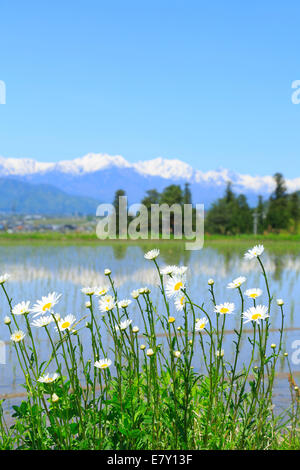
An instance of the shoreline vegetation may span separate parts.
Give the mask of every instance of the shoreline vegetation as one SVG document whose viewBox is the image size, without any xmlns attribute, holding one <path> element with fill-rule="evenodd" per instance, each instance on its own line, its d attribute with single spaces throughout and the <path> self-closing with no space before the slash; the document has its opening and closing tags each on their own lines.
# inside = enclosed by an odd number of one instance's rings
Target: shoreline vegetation
<svg viewBox="0 0 300 470">
<path fill-rule="evenodd" d="M 26 243 L 39 244 L 49 244 L 53 243 L 64 244 L 96 244 L 105 246 L 110 245 L 119 244 L 131 246 L 146 246 L 159 244 L 160 246 L 174 244 L 183 244 L 188 241 L 195 241 L 195 239 L 189 240 L 183 237 L 182 240 L 174 239 L 171 234 L 170 239 L 152 239 L 149 233 L 149 239 L 139 239 L 135 240 L 118 238 L 112 239 L 100 240 L 95 233 L 76 233 L 72 232 L 68 233 L 53 232 L 52 232 L 0 233 L 0 245 L 11 244 L 22 244 Z M 286 232 L 278 234 L 261 234 L 257 235 L 249 234 L 229 235 L 209 234 L 205 234 L 204 239 L 204 246 L 230 246 L 228 245 L 242 246 L 247 245 L 252 243 L 263 242 L 268 246 L 272 248 L 284 243 L 286 249 L 288 242 L 292 248 L 300 248 L 300 234 L 293 234 Z"/>
</svg>

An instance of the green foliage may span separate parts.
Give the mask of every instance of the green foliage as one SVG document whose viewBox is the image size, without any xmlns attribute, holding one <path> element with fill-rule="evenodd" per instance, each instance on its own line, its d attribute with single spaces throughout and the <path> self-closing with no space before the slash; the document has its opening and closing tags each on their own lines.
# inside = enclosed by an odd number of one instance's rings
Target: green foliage
<svg viewBox="0 0 300 470">
<path fill-rule="evenodd" d="M 126 194 L 124 190 L 120 189 L 115 192 L 115 197 L 113 203 L 114 209 L 115 207 L 116 217 L 116 234 L 119 235 L 120 233 L 120 219 L 119 215 L 120 203 L 119 198 L 122 197 L 126 196 Z"/>
<path fill-rule="evenodd" d="M 273 230 L 278 231 L 281 229 L 287 229 L 290 224 L 289 200 L 285 183 L 283 176 L 279 173 L 276 173 L 274 176 L 276 186 L 274 191 L 270 198 L 269 203 L 267 217 L 267 225 L 271 227 Z"/>
<path fill-rule="evenodd" d="M 252 211 L 249 207 L 245 196 L 243 195 L 235 196 L 231 187 L 231 183 L 228 183 L 224 197 L 220 199 L 212 205 L 211 209 L 208 211 L 206 219 L 206 230 L 210 233 L 217 233 L 229 235 L 233 235 L 241 233 L 250 233 L 253 228 L 253 218 Z"/>
</svg>

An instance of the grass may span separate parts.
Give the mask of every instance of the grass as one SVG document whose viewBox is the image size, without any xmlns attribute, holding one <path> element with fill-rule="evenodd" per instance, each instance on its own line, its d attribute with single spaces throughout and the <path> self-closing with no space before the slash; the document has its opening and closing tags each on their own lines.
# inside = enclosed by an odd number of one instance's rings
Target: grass
<svg viewBox="0 0 300 470">
<path fill-rule="evenodd" d="M 24 386 L 27 396 L 20 405 L 13 407 L 14 425 L 8 426 L 0 405 L 0 449 L 163 449 L 298 449 L 300 444 L 299 427 L 300 392 L 291 371 L 289 359 L 283 349 L 282 336 L 284 328 L 284 306 L 275 304 L 281 315 L 280 337 L 277 345 L 270 345 L 269 336 L 272 326 L 273 300 L 261 256 L 254 256 L 250 262 L 259 264 L 265 283 L 265 305 L 260 307 L 256 298 L 251 299 L 253 310 L 246 310 L 246 300 L 239 283 L 234 288 L 238 301 L 236 305 L 221 305 L 216 302 L 213 281 L 208 285 L 211 301 L 207 307 L 198 299 L 191 299 L 183 270 L 175 267 L 168 275 L 161 275 L 157 252 L 148 255 L 149 262 L 155 265 L 164 307 L 158 312 L 149 288 L 142 288 L 130 294 L 132 299 L 120 301 L 111 273 L 107 272 L 107 287 L 86 288 L 83 293 L 86 297 L 85 312 L 76 318 L 72 316 L 62 317 L 54 313 L 59 299 L 52 296 L 45 298 L 34 310 L 40 314 L 36 323 L 27 305 L 18 314 L 9 293 L 9 282 L 2 280 L 2 294 L 6 297 L 9 317 L 5 320 L 17 358 L 24 375 Z M 291 399 L 289 409 L 277 417 L 273 412 L 273 388 L 278 360 L 286 360 L 288 367 Z M 240 318 L 239 327 L 234 333 L 234 360 L 229 362 L 223 352 L 224 333 L 226 329 L 226 322 L 232 308 Z M 34 340 L 33 329 L 40 327 L 51 345 L 47 362 L 40 362 Z M 140 313 L 141 329 L 133 327 L 130 317 L 130 302 L 135 302 Z M 245 363 L 239 361 L 242 339 L 245 334 L 252 348 Z M 81 338 L 82 330 L 89 332 L 91 351 L 87 358 Z M 170 313 L 173 302 L 178 308 L 176 318 Z M 108 349 L 104 346 L 103 339 L 107 334 L 110 338 Z M 244 322 L 247 317 L 249 321 L 246 328 Z M 198 364 L 197 370 L 192 366 Z"/>
<path fill-rule="evenodd" d="M 175 239 L 165 240 L 161 239 L 157 240 L 123 240 L 119 239 L 113 240 L 99 240 L 94 232 L 90 233 L 74 232 L 63 233 L 50 231 L 49 232 L 0 233 L 0 245 L 30 244 L 37 245 L 85 245 L 90 245 L 109 246 L 113 245 L 130 246 L 138 245 L 145 249 L 157 246 L 163 247 L 174 246 L 174 244 L 184 247 L 185 240 L 173 240 Z M 281 233 L 279 234 L 271 234 L 259 235 L 247 234 L 232 236 L 205 234 L 204 247 L 212 247 L 219 248 L 223 250 L 240 250 L 245 248 L 252 244 L 263 243 L 266 247 L 272 251 L 300 251 L 300 234 Z"/>
</svg>

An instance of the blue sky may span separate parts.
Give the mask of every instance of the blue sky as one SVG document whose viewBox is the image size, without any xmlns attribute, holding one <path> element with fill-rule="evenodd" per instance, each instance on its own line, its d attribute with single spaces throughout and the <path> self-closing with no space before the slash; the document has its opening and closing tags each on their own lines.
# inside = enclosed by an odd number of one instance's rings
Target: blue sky
<svg viewBox="0 0 300 470">
<path fill-rule="evenodd" d="M 291 104 L 292 82 L 300 78 L 300 4 L 296 1 L 255 1 L 247 2 L 218 0 L 214 2 L 195 0 L 139 0 L 13 1 L 1 3 L 0 54 L 0 80 L 5 81 L 7 89 L 7 105 L 0 105 L 0 155 L 7 157 L 27 157 L 47 161 L 76 158 L 90 152 L 121 154 L 131 162 L 158 157 L 181 159 L 204 171 L 222 167 L 237 171 L 263 175 L 281 171 L 288 177 L 300 176 L 300 105 Z"/>
</svg>

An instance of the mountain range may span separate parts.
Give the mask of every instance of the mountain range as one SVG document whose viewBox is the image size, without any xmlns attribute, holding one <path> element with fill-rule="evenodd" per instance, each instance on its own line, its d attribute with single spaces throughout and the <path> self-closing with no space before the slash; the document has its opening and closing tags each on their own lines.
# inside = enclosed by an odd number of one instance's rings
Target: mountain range
<svg viewBox="0 0 300 470">
<path fill-rule="evenodd" d="M 258 176 L 238 173 L 225 169 L 214 170 L 206 172 L 196 169 L 181 160 L 157 158 L 152 160 L 130 163 L 123 157 L 119 155 L 114 156 L 103 154 L 90 153 L 80 158 L 53 163 L 39 162 L 33 159 L 5 158 L 0 156 L 0 210 L 10 210 L 13 206 L 17 212 L 22 211 L 35 213 L 62 214 L 78 212 L 87 214 L 94 213 L 95 206 L 102 202 L 112 202 L 116 189 L 124 189 L 128 196 L 129 204 L 140 202 L 147 190 L 155 188 L 159 191 L 171 184 L 179 184 L 190 183 L 191 190 L 194 203 L 204 203 L 207 208 L 212 202 L 223 195 L 227 182 L 232 181 L 234 192 L 246 194 L 251 205 L 256 204 L 258 195 L 268 196 L 274 188 L 273 176 Z M 300 189 L 300 178 L 287 180 L 287 187 L 290 192 Z"/>
</svg>

